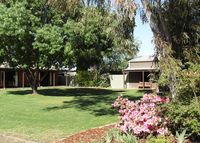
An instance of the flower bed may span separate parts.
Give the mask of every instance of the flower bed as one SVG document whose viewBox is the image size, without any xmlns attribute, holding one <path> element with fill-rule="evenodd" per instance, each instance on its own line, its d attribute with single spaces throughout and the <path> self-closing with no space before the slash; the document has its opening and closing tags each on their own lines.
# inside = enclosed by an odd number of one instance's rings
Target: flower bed
<svg viewBox="0 0 200 143">
<path fill-rule="evenodd" d="M 126 133 L 130 133 L 139 137 L 145 137 L 151 134 L 157 135 L 158 134 L 164 135 L 168 134 L 168 130 L 167 125 L 168 123 L 168 119 L 163 116 L 162 112 L 162 108 L 160 108 L 160 105 L 165 104 L 169 102 L 169 98 L 162 98 L 162 97 L 151 94 L 146 94 L 139 100 L 135 101 L 131 101 L 125 98 L 122 97 L 124 96 L 119 96 L 114 103 L 113 106 L 114 107 L 118 109 L 120 116 L 120 121 L 117 125 L 117 126 L 122 132 Z"/>
</svg>

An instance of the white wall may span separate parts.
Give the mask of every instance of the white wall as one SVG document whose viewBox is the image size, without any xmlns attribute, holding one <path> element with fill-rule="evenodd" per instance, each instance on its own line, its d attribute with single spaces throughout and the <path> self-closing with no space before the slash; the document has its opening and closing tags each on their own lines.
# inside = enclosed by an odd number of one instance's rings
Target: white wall
<svg viewBox="0 0 200 143">
<path fill-rule="evenodd" d="M 121 75 L 110 75 L 110 79 L 111 87 L 115 89 L 123 89 L 124 88 L 123 75 L 124 74 L 119 74 Z M 124 77 L 125 79 L 125 76 Z"/>
</svg>

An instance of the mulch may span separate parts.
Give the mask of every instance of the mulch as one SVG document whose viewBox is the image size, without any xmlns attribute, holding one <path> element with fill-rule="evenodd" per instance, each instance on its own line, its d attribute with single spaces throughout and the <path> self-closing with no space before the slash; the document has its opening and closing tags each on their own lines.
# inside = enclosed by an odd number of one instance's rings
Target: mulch
<svg viewBox="0 0 200 143">
<path fill-rule="evenodd" d="M 91 129 L 77 133 L 73 135 L 67 137 L 58 141 L 53 142 L 55 143 L 90 143 L 94 141 L 97 141 L 104 137 L 109 130 L 113 128 L 114 128 L 115 124 L 112 124 L 108 125 L 96 128 Z"/>
<path fill-rule="evenodd" d="M 108 124 L 110 125 L 106 125 L 101 127 L 90 129 L 83 131 L 80 132 L 69 136 L 63 139 L 53 142 L 54 143 L 91 143 L 95 141 L 101 140 L 104 136 L 105 138 L 106 133 L 111 129 L 115 127 L 115 124 Z M 141 139 L 137 142 L 142 143 L 146 143 L 146 140 L 145 139 Z M 200 142 L 192 142 L 189 140 L 187 140 L 183 143 L 200 143 Z M 110 142 L 112 143 L 121 143 L 119 142 L 114 140 L 112 141 Z M 173 139 L 172 143 L 178 143 L 174 137 L 174 141 Z"/>
</svg>

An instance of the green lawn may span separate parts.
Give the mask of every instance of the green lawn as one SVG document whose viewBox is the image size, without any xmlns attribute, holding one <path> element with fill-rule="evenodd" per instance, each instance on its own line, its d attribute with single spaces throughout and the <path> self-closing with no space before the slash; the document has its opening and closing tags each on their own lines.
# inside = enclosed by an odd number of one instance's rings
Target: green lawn
<svg viewBox="0 0 200 143">
<path fill-rule="evenodd" d="M 39 141 L 44 142 L 50 142 L 56 139 L 58 139 L 79 131 L 115 122 L 118 120 L 116 112 L 111 107 L 112 102 L 116 99 L 119 94 L 123 94 L 128 97 L 132 99 L 138 99 L 143 93 L 139 91 L 133 90 L 116 90 L 106 89 L 84 88 L 71 88 L 60 87 L 56 88 L 43 88 L 39 89 L 40 95 L 30 95 L 31 91 L 28 89 L 18 89 L 0 90 L 0 134 L 9 134 L 31 140 Z"/>
</svg>

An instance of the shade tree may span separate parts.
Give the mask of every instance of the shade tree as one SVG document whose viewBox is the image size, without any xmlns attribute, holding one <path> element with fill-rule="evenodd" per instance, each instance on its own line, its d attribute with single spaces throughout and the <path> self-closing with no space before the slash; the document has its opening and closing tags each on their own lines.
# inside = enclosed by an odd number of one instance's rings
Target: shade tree
<svg viewBox="0 0 200 143">
<path fill-rule="evenodd" d="M 24 70 L 28 79 L 30 85 L 33 91 L 33 93 L 37 93 L 37 88 L 40 82 L 38 77 L 39 73 L 39 70 L 44 69 L 48 70 L 53 67 L 60 67 L 62 64 L 62 62 L 67 60 L 68 50 L 64 43 L 65 43 L 64 37 L 62 35 L 62 28 L 63 22 L 61 14 L 51 7 L 48 4 L 45 0 L 36 0 L 14 1 L 15 0 L 7 2 L 0 2 L 0 38 L 1 42 L 0 45 L 1 49 L 0 52 L 1 62 L 6 62 L 12 67 Z"/>
</svg>

